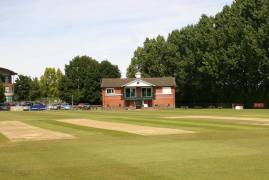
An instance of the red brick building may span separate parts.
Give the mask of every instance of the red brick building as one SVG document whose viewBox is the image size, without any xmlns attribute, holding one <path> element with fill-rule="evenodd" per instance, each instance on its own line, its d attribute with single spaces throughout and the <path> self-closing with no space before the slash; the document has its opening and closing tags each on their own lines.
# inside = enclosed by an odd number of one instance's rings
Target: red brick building
<svg viewBox="0 0 269 180">
<path fill-rule="evenodd" d="M 10 70 L 3 68 L 0 67 L 0 82 L 4 83 L 4 89 L 5 87 L 4 93 L 5 91 L 6 102 L 12 102 L 13 100 L 14 93 L 13 78 L 14 75 L 16 75 L 18 74 Z"/>
<path fill-rule="evenodd" d="M 175 86 L 176 88 L 175 78 L 171 77 L 153 78 L 140 78 L 140 75 L 138 75 L 137 78 L 128 78 L 124 79 L 114 78 L 107 78 L 102 80 L 102 95 L 103 107 L 107 109 L 114 108 L 145 108 L 149 107 L 162 108 L 175 108 Z"/>
</svg>

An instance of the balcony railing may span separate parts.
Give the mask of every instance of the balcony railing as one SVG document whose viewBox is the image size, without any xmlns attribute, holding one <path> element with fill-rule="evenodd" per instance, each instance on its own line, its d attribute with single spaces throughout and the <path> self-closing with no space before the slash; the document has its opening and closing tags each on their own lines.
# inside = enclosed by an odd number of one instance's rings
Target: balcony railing
<svg viewBox="0 0 269 180">
<path fill-rule="evenodd" d="M 153 96 L 139 96 L 127 97 L 125 94 L 124 96 L 123 94 L 122 99 L 127 100 L 151 100 L 155 99 L 155 98 L 154 94 Z"/>
</svg>

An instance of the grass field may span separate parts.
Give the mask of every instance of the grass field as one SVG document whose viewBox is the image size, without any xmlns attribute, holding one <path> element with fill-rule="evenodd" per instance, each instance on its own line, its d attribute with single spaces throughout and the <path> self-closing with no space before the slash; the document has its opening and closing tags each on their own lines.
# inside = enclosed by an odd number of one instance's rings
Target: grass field
<svg viewBox="0 0 269 180">
<path fill-rule="evenodd" d="M 193 180 L 269 180 L 269 125 L 258 124 L 253 121 L 242 121 L 241 117 L 256 118 L 269 119 L 269 110 L 244 110 L 240 111 L 219 109 L 209 110 L 183 110 L 146 111 L 120 111 L 116 112 L 110 111 L 55 111 L 33 112 L 0 112 L 0 121 L 17 120 L 38 127 L 68 134 L 75 136 L 75 139 L 20 142 L 10 142 L 7 138 L 0 134 L 0 179 L 6 180 L 13 179 L 42 179 L 46 180 L 75 179 L 81 180 L 86 179 L 108 179 L 112 180 L 131 179 L 170 179 Z M 79 118 L 133 124 L 147 126 L 171 128 L 194 131 L 196 133 L 158 136 L 145 136 L 108 130 L 97 129 L 64 123 L 56 120 Z M 166 117 L 189 116 L 223 116 L 234 117 L 234 119 L 218 119 L 210 118 L 206 119 L 192 118 L 170 119 Z M 235 117 L 240 117 L 238 121 Z"/>
</svg>

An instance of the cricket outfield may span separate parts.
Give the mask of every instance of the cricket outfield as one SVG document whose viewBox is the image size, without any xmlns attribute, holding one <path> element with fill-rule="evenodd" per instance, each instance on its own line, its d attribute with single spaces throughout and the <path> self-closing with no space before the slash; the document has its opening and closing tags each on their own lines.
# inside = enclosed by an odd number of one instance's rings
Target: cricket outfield
<svg viewBox="0 0 269 180">
<path fill-rule="evenodd" d="M 0 112 L 0 179 L 118 179 L 171 179 L 194 180 L 242 180 L 264 180 L 269 178 L 269 110 L 245 110 L 237 111 L 229 109 L 177 109 L 175 110 L 150 110 L 128 111 L 54 111 L 32 112 Z"/>
</svg>

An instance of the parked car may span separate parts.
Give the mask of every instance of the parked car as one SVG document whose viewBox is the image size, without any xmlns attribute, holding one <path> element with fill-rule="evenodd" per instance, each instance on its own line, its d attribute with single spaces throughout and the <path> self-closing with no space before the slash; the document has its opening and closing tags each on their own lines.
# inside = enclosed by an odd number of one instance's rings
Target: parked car
<svg viewBox="0 0 269 180">
<path fill-rule="evenodd" d="M 48 105 L 47 106 L 48 111 L 49 110 L 53 110 L 53 106 L 54 105 L 50 104 Z"/>
<path fill-rule="evenodd" d="M 0 111 L 8 111 L 9 110 L 9 106 L 5 103 L 1 103 L 0 106 Z"/>
<path fill-rule="evenodd" d="M 65 104 L 61 104 L 61 109 L 64 110 L 71 110 L 72 108 L 73 107 L 69 104 L 67 103 L 63 103 Z"/>
<path fill-rule="evenodd" d="M 45 105 L 41 103 L 36 103 L 38 104 L 34 104 L 31 106 L 31 110 L 35 111 L 46 110 L 46 105 Z"/>
<path fill-rule="evenodd" d="M 23 106 L 23 111 L 30 111 L 31 109 L 31 107 L 33 104 L 29 102 L 26 102 L 22 103 L 19 105 Z"/>
<path fill-rule="evenodd" d="M 61 105 L 59 104 L 52 104 L 48 105 L 47 109 L 50 110 L 60 110 L 61 109 Z"/>
<path fill-rule="evenodd" d="M 54 110 L 60 110 L 61 108 L 61 104 L 54 104 L 53 107 Z"/>
<path fill-rule="evenodd" d="M 23 111 L 30 111 L 31 110 L 31 106 L 23 106 Z"/>
<path fill-rule="evenodd" d="M 80 109 L 86 110 L 90 109 L 90 104 L 88 103 L 79 103 L 77 107 Z"/>
</svg>

